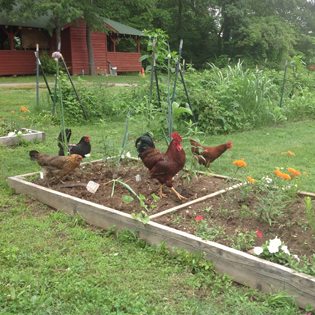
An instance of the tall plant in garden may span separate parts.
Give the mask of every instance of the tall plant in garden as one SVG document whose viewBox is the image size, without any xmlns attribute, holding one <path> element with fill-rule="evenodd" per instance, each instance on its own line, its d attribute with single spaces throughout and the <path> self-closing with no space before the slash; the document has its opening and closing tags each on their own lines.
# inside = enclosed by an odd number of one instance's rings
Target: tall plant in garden
<svg viewBox="0 0 315 315">
<path fill-rule="evenodd" d="M 52 58 L 55 60 L 56 64 L 56 79 L 55 92 L 55 96 L 58 96 L 58 98 L 55 97 L 55 99 L 54 106 L 58 105 L 59 109 L 58 107 L 57 113 L 59 111 L 60 119 L 61 132 L 63 136 L 63 141 L 62 145 L 65 153 L 69 150 L 68 149 L 66 141 L 65 122 L 64 107 L 62 94 L 62 90 L 60 76 L 60 72 L 59 61 L 62 57 L 61 52 L 57 51 L 52 54 Z"/>
</svg>

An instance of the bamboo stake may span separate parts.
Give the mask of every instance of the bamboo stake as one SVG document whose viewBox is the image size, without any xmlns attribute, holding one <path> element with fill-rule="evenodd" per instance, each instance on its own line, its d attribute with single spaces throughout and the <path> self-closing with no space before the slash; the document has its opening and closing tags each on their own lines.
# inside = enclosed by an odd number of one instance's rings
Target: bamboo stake
<svg viewBox="0 0 315 315">
<path fill-rule="evenodd" d="M 36 44 L 36 50 L 35 54 L 36 58 L 36 106 L 38 109 L 39 105 L 39 46 L 40 45 Z"/>
<path fill-rule="evenodd" d="M 223 194 L 227 192 L 235 189 L 240 187 L 244 185 L 246 185 L 246 183 L 240 183 L 221 190 L 196 199 L 185 203 L 166 210 L 155 214 L 150 216 L 150 220 L 151 220 L 164 215 L 167 214 L 174 212 L 183 208 L 185 208 L 193 204 L 195 204 L 203 201 L 216 196 Z"/>
</svg>

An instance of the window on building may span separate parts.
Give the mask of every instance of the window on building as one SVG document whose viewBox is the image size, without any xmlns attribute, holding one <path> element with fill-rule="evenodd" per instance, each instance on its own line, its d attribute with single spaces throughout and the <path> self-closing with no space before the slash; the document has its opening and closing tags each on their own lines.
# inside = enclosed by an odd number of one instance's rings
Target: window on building
<svg viewBox="0 0 315 315">
<path fill-rule="evenodd" d="M 0 50 L 9 50 L 10 48 L 9 40 L 8 35 L 3 26 L 0 26 Z"/>
</svg>

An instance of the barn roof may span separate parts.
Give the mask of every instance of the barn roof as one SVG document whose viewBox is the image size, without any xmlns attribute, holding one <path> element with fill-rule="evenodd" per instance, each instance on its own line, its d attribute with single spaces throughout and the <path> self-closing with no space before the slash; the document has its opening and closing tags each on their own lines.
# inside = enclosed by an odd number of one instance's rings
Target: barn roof
<svg viewBox="0 0 315 315">
<path fill-rule="evenodd" d="M 18 20 L 7 17 L 9 16 L 1 15 L 0 13 L 0 25 L 17 26 L 27 27 L 42 28 L 48 28 L 49 24 L 49 17 L 47 16 L 42 16 L 35 19 L 28 19 Z"/>
<path fill-rule="evenodd" d="M 133 35 L 139 36 L 143 36 L 143 32 L 142 32 L 139 30 L 129 26 L 112 20 L 107 18 L 104 19 L 104 20 L 107 25 L 115 32 L 120 34 Z"/>
<path fill-rule="evenodd" d="M 42 16 L 35 19 L 16 20 L 0 14 L 0 25 L 18 26 L 39 28 L 50 29 L 49 17 L 47 16 Z M 116 33 L 130 35 L 143 36 L 143 33 L 141 31 L 129 26 L 107 18 L 103 18 L 105 23 L 111 30 L 112 31 Z"/>
</svg>

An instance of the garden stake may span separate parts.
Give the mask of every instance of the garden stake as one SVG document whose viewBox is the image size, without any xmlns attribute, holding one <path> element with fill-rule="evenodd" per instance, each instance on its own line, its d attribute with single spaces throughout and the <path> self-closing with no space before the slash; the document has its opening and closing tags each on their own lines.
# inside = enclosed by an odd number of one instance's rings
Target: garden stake
<svg viewBox="0 0 315 315">
<path fill-rule="evenodd" d="M 193 122 L 196 122 L 195 116 L 193 112 L 189 97 L 183 74 L 181 69 L 180 62 L 182 55 L 183 39 L 181 39 L 180 42 L 179 47 L 179 51 L 178 58 L 176 62 L 175 75 L 173 90 L 172 98 L 171 100 L 171 104 L 173 104 L 175 97 L 177 83 L 178 75 L 180 74 L 181 81 L 183 85 L 185 93 L 186 98 L 190 109 L 192 113 Z"/>
<path fill-rule="evenodd" d="M 61 131 L 63 135 L 63 140 L 62 145 L 65 152 L 68 152 L 68 145 L 66 142 L 65 122 L 64 119 L 64 110 L 62 96 L 62 91 L 60 83 L 59 74 L 59 59 L 62 56 L 60 52 L 59 53 L 58 51 L 59 55 L 58 57 L 55 57 L 56 65 L 56 86 L 55 95 L 58 88 L 59 95 L 60 113 L 61 127 Z"/>
<path fill-rule="evenodd" d="M 83 105 L 77 91 L 71 78 L 71 76 L 68 69 L 64 59 L 62 55 L 61 54 L 61 59 L 66 70 L 67 75 L 74 91 L 76 95 L 78 101 L 80 105 L 83 112 L 84 118 L 86 119 L 88 118 L 86 110 Z"/>
<path fill-rule="evenodd" d="M 57 94 L 57 76 L 55 76 L 54 91 L 54 93 L 53 98 L 54 98 L 52 110 L 52 115 L 55 115 L 56 114 L 56 110 Z"/>
<path fill-rule="evenodd" d="M 158 102 L 159 106 L 161 106 L 160 101 L 160 96 L 158 80 L 156 69 L 156 55 L 155 51 L 156 45 L 156 38 L 153 38 L 152 45 L 152 57 L 151 68 L 150 87 L 149 103 L 151 103 L 152 99 L 153 89 L 153 81 L 155 80 L 157 92 Z"/>
<path fill-rule="evenodd" d="M 287 60 L 285 63 L 284 73 L 283 80 L 281 88 L 281 95 L 280 100 L 279 107 L 282 107 L 283 100 L 284 90 L 286 79 L 288 64 Z"/>
<path fill-rule="evenodd" d="M 36 49 L 35 53 L 36 59 L 36 106 L 38 109 L 39 105 L 39 46 L 40 45 L 36 44 Z"/>
<path fill-rule="evenodd" d="M 173 128 L 173 114 L 172 103 L 170 100 L 170 60 L 171 56 L 169 43 L 168 45 L 168 83 L 167 97 L 168 109 L 168 129 L 169 143 L 171 140 L 171 135 Z"/>
<path fill-rule="evenodd" d="M 42 66 L 39 56 L 38 57 L 35 51 L 35 55 L 38 61 L 39 67 L 44 79 L 45 84 L 47 88 L 49 95 L 55 107 L 55 100 L 49 85 L 47 79 L 46 75 Z"/>
<path fill-rule="evenodd" d="M 125 124 L 125 128 L 122 144 L 121 152 L 120 154 L 118 164 L 121 160 L 121 158 L 123 154 L 124 153 L 128 138 L 129 119 L 130 115 L 130 111 L 128 111 Z"/>
</svg>

